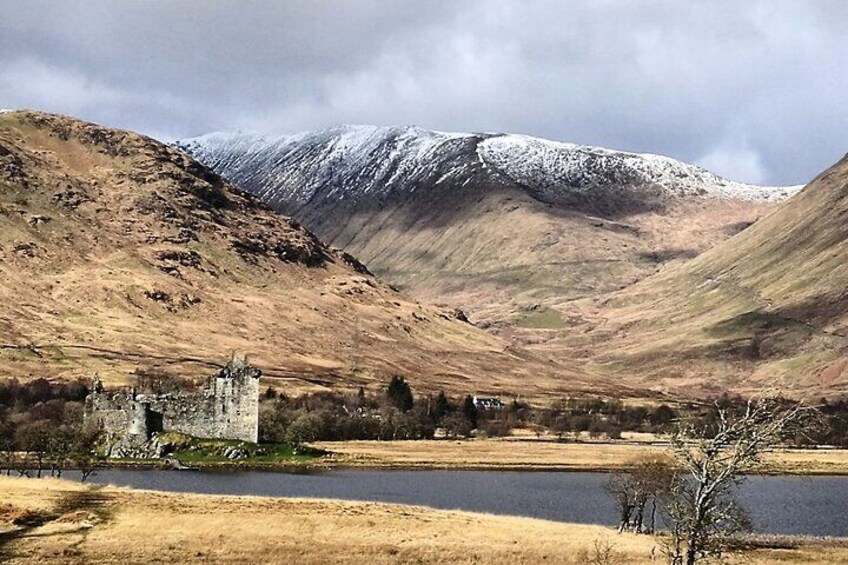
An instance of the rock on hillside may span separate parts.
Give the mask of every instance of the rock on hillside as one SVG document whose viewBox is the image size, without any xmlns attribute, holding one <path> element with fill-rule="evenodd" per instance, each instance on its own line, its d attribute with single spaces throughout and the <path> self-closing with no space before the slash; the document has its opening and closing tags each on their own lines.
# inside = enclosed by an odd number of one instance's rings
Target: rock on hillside
<svg viewBox="0 0 848 565">
<path fill-rule="evenodd" d="M 462 321 L 452 310 L 421 306 L 383 284 L 352 256 L 324 244 L 296 222 L 282 216 L 174 148 L 136 134 L 108 129 L 60 116 L 25 111 L 0 114 L 0 375 L 9 377 L 89 375 L 96 370 L 108 384 L 126 381 L 131 371 L 157 367 L 191 376 L 204 374 L 231 351 L 248 352 L 264 373 L 295 389 L 304 387 L 376 385 L 393 373 L 405 374 L 417 387 L 455 391 L 520 391 L 525 395 L 603 386 L 575 370 L 566 370 L 516 349 Z"/>
</svg>

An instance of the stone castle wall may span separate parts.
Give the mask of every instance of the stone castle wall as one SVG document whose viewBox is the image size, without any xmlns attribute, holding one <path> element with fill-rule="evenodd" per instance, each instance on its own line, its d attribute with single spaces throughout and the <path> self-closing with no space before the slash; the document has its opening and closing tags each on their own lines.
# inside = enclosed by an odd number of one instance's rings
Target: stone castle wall
<svg viewBox="0 0 848 565">
<path fill-rule="evenodd" d="M 109 442 L 129 440 L 139 443 L 148 440 L 153 433 L 161 431 L 175 431 L 202 438 L 216 438 L 241 440 L 256 443 L 258 439 L 259 377 L 261 371 L 247 365 L 242 361 L 234 359 L 225 367 L 208 379 L 202 391 L 194 393 L 156 394 L 137 394 L 133 391 L 105 392 L 98 386 L 86 399 L 86 417 L 98 421 L 103 428 Z"/>
</svg>

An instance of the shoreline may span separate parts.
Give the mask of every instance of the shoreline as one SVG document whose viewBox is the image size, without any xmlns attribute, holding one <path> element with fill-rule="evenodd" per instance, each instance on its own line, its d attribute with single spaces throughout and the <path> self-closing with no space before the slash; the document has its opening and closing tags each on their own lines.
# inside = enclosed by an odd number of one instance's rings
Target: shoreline
<svg viewBox="0 0 848 565">
<path fill-rule="evenodd" d="M 308 565 L 328 563 L 491 563 L 497 565 L 549 563 L 586 563 L 580 554 L 591 549 L 600 541 L 614 545 L 620 562 L 651 565 L 660 537 L 617 532 L 613 527 L 459 510 L 445 510 L 407 504 L 323 499 L 183 493 L 86 484 L 60 479 L 25 480 L 0 476 L 0 494 L 5 502 L 1 517 L 4 555 L 16 563 L 95 563 L 188 562 L 205 561 L 235 563 L 279 562 L 283 559 Z M 777 562 L 822 565 L 844 561 L 848 555 L 848 539 L 839 537 L 753 534 L 745 539 L 744 563 L 763 565 Z"/>
<path fill-rule="evenodd" d="M 246 460 L 180 461 L 193 470 L 217 472 L 259 471 L 289 473 L 316 473 L 337 470 L 392 471 L 588 472 L 595 473 L 614 473 L 626 470 L 632 461 L 644 456 L 653 456 L 666 452 L 662 444 L 634 442 L 610 443 L 543 442 L 531 440 L 474 439 L 470 440 L 430 440 L 317 442 L 309 446 L 325 454 L 303 461 L 254 461 Z M 778 448 L 765 453 L 761 464 L 748 476 L 848 476 L 848 449 L 822 448 Z M 174 470 L 162 459 L 106 461 L 98 470 Z"/>
</svg>

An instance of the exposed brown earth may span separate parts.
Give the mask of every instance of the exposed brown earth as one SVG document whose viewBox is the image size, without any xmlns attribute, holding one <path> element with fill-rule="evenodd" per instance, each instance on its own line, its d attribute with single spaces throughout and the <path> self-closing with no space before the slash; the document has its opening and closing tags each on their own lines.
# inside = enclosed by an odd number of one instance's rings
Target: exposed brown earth
<svg viewBox="0 0 848 565">
<path fill-rule="evenodd" d="M 326 246 L 298 224 L 274 212 L 176 150 L 142 136 L 104 128 L 63 117 L 33 112 L 10 112 L 0 116 L 0 377 L 79 377 L 98 372 L 107 384 L 125 383 L 136 369 L 157 366 L 189 376 L 202 376 L 234 350 L 251 354 L 251 361 L 294 391 L 307 388 L 383 384 L 390 374 L 404 374 L 418 389 L 515 394 L 531 397 L 584 390 L 618 390 L 606 381 L 518 349 L 462 321 L 451 309 L 424 306 L 403 296 L 372 276 L 353 257 Z"/>
</svg>

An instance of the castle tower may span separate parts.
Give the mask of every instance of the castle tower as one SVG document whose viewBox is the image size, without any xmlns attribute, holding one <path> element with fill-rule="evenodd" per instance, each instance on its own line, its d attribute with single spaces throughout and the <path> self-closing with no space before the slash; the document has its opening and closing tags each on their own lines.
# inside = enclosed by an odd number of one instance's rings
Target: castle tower
<svg viewBox="0 0 848 565">
<path fill-rule="evenodd" d="M 127 434 L 136 438 L 147 440 L 150 436 L 148 426 L 150 406 L 148 403 L 138 401 L 137 399 L 132 399 L 130 418 Z"/>
<path fill-rule="evenodd" d="M 259 382 L 261 371 L 249 365 L 245 359 L 234 355 L 227 364 L 210 379 L 210 386 L 214 404 L 215 420 L 219 428 L 218 437 L 254 442 L 258 442 Z"/>
</svg>

